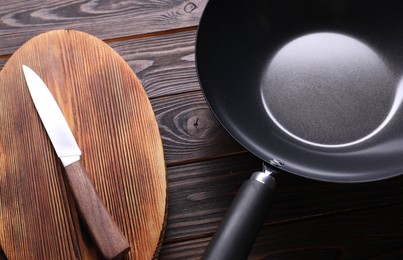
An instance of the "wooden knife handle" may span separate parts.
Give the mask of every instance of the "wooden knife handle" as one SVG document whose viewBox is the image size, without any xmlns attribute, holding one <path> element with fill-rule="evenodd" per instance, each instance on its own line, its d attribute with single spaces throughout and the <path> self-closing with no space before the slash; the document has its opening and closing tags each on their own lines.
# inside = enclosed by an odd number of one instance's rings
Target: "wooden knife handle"
<svg viewBox="0 0 403 260">
<path fill-rule="evenodd" d="M 79 160 L 65 167 L 67 177 L 75 202 L 77 208 L 81 219 L 85 225 L 89 233 L 102 255 L 106 259 L 118 259 L 126 254 L 131 249 L 126 239 L 122 234 L 101 200 L 100 199 L 83 166 Z"/>
</svg>

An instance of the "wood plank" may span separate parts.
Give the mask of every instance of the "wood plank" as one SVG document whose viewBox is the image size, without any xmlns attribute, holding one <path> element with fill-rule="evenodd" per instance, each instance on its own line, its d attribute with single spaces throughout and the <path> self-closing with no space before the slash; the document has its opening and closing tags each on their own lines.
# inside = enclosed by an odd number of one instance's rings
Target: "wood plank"
<svg viewBox="0 0 403 260">
<path fill-rule="evenodd" d="M 258 170 L 261 166 L 260 160 L 248 153 L 242 155 L 179 166 L 168 167 L 169 207 L 168 222 L 165 239 L 165 243 L 171 243 L 175 241 L 181 241 L 192 238 L 209 236 L 216 230 L 238 189 L 244 180 L 248 179 L 253 171 Z M 264 225 L 284 224 L 309 218 L 371 208 L 378 208 L 393 204 L 403 204 L 403 176 L 376 182 L 356 184 L 345 184 L 329 183 L 310 180 L 287 173 L 277 175 L 278 185 L 272 207 Z"/>
<path fill-rule="evenodd" d="M 178 95 L 169 96 L 151 100 L 151 103 L 157 119 L 164 147 L 165 160 L 168 165 L 185 163 L 198 160 L 205 160 L 210 158 L 222 156 L 245 151 L 223 128 L 216 119 L 209 108 L 201 92 L 197 91 Z"/>
<path fill-rule="evenodd" d="M 263 228 L 248 259 L 345 259 L 366 259 L 370 258 L 383 259 L 402 259 L 403 253 L 403 203 L 380 208 L 374 208 L 315 218 L 292 222 L 285 225 L 271 225 Z M 165 244 L 160 254 L 160 259 L 199 259 L 208 243 L 210 238 L 202 237 L 189 240 L 180 241 L 170 244 Z"/>
<path fill-rule="evenodd" d="M 150 99 L 151 98 L 182 93 L 201 89 L 200 88 L 196 71 L 195 58 L 195 54 L 196 30 L 155 36 L 144 38 L 126 40 L 108 44 L 119 53 L 131 67 L 141 81 Z"/>
<path fill-rule="evenodd" d="M 123 1 L 77 0 L 63 1 L 53 0 L 45 1 L 37 0 L 25 1 L 3 0 L 0 4 L 0 39 L 0 55 L 11 54 L 21 45 L 32 37 L 40 33 L 57 29 L 74 29 L 89 33 L 103 40 L 169 30 L 186 27 L 196 26 L 208 0 L 174 1 L 146 0 L 142 1 Z"/>
<path fill-rule="evenodd" d="M 174 243 L 164 244 L 164 245 L 159 255 L 160 259 L 174 259 L 193 260 L 200 259 L 211 238 L 209 237 L 201 237 L 203 238 L 198 238 L 180 241 Z"/>
<path fill-rule="evenodd" d="M 139 78 L 146 91 L 149 98 L 153 98 L 199 90 L 200 87 L 196 71 L 195 58 L 195 52 L 194 48 L 196 39 L 197 30 L 191 30 L 170 34 L 158 35 L 145 38 L 123 40 L 109 43 L 112 48 L 119 53 L 122 58 L 128 63 Z M 8 59 L 8 55 L 0 59 L 0 68 L 1 70 Z"/>
</svg>

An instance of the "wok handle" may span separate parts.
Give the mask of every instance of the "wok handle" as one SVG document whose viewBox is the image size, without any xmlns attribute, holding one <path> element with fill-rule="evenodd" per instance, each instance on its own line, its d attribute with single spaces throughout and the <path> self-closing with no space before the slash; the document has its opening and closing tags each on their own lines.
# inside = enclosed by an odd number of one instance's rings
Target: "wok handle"
<svg viewBox="0 0 403 260">
<path fill-rule="evenodd" d="M 202 258 L 204 260 L 225 260 L 246 259 L 248 256 L 260 230 L 267 215 L 276 182 L 272 175 L 277 171 L 270 169 L 265 164 L 263 172 L 255 172 L 250 179 L 244 182 L 225 216 L 223 221 L 213 237 Z"/>
</svg>

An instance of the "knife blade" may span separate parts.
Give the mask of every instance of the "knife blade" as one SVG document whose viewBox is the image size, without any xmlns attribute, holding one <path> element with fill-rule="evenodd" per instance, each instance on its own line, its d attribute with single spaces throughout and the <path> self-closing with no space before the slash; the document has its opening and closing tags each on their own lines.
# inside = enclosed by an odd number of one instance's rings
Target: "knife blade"
<svg viewBox="0 0 403 260">
<path fill-rule="evenodd" d="M 81 162 L 81 151 L 71 131 L 65 118 L 56 101 L 46 85 L 40 77 L 31 69 L 28 66 L 22 65 L 23 70 L 27 85 L 35 107 L 53 146 L 65 169 L 65 173 L 80 217 L 90 235 L 103 257 L 107 259 L 114 259 L 119 258 L 128 252 L 130 247 L 126 239 L 122 234 L 112 217 L 99 197 Z"/>
</svg>

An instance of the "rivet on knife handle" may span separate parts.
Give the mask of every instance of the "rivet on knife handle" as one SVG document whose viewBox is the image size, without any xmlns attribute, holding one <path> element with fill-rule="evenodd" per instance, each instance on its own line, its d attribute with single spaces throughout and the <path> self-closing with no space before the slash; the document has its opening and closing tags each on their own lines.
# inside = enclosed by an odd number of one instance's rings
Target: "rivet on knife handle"
<svg viewBox="0 0 403 260">
<path fill-rule="evenodd" d="M 120 231 L 113 219 L 100 199 L 85 170 L 80 161 L 81 152 L 75 139 L 57 103 L 48 88 L 39 76 L 31 69 L 23 64 L 23 69 L 27 84 L 34 104 L 49 137 L 57 154 L 65 168 L 66 175 L 81 219 L 85 224 L 87 229 L 103 257 L 107 259 L 113 259 L 121 257 L 130 249 L 127 241 Z"/>
</svg>

